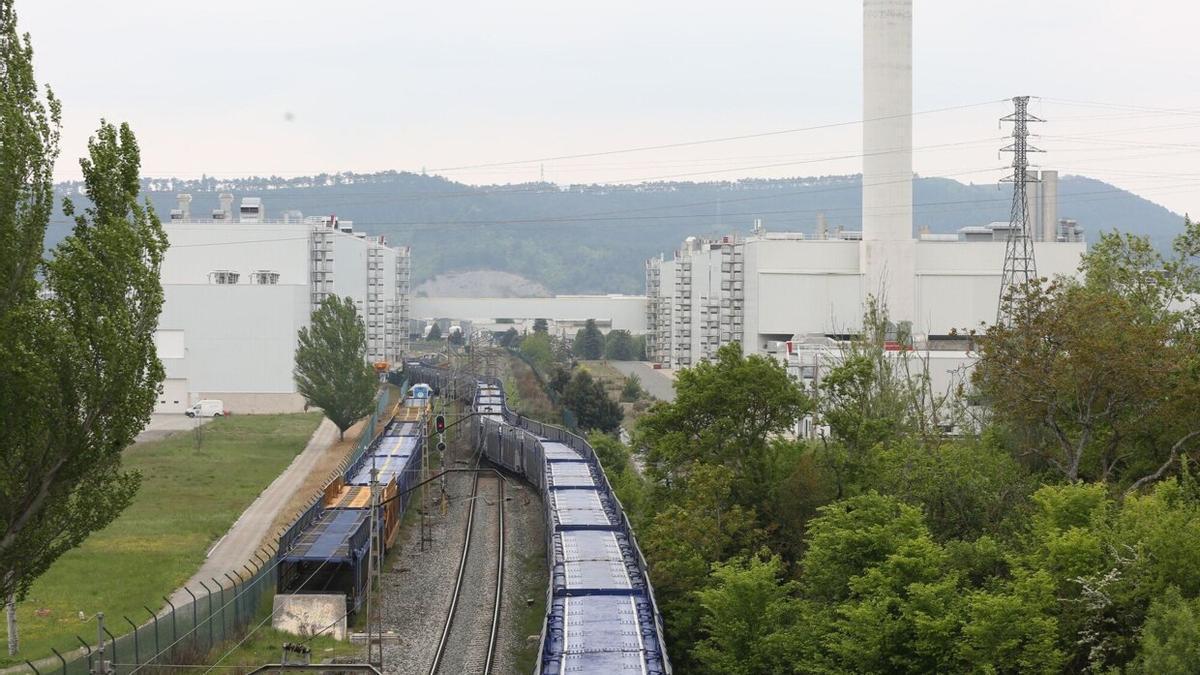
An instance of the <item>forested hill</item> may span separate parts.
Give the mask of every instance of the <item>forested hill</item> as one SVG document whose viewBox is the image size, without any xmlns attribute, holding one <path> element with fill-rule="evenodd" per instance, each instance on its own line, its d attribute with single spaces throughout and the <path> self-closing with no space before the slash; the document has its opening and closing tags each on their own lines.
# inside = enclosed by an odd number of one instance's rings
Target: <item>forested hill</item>
<svg viewBox="0 0 1200 675">
<path fill-rule="evenodd" d="M 492 268 L 520 274 L 559 293 L 643 291 L 643 260 L 661 253 L 670 254 L 686 236 L 748 232 L 758 217 L 769 231 L 814 231 L 817 213 L 824 213 L 831 228 L 860 229 L 861 182 L 858 175 L 728 182 L 560 186 L 547 183 L 495 186 L 469 186 L 442 178 L 399 172 L 341 174 L 292 179 L 275 178 L 178 180 L 146 179 L 144 187 L 161 217 L 166 218 L 178 192 L 193 193 L 192 214 L 206 214 L 216 207 L 218 192 L 261 197 L 272 219 L 293 208 L 307 215 L 334 215 L 354 221 L 356 229 L 412 245 L 415 283 L 442 272 Z M 1077 219 L 1093 241 L 1100 231 L 1116 229 L 1150 236 L 1158 246 L 1166 246 L 1182 225 L 1182 217 L 1136 195 L 1087 177 L 1065 176 L 1060 181 L 1060 217 Z M 916 226 L 947 234 L 963 226 L 1009 219 L 1009 191 L 994 184 L 973 185 L 942 178 L 917 178 L 914 193 Z M 48 236 L 48 245 L 62 236 L 68 228 L 59 217 Z M 63 184 L 63 191 L 74 191 L 76 184 Z"/>
</svg>

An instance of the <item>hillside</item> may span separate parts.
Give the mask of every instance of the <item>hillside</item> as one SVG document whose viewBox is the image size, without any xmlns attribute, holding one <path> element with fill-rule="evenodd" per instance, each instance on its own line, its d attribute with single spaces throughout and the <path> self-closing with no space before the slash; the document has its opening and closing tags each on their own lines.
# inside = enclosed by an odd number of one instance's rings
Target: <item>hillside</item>
<svg viewBox="0 0 1200 675">
<path fill-rule="evenodd" d="M 517 273 L 557 293 L 643 291 L 643 260 L 661 253 L 669 255 L 686 236 L 749 232 L 756 217 L 770 230 L 813 231 L 817 213 L 825 213 L 830 226 L 860 229 L 860 177 L 856 175 L 729 182 L 559 186 L 547 183 L 495 186 L 469 186 L 441 178 L 401 172 L 342 174 L 290 179 L 277 178 L 176 180 L 146 179 L 146 193 L 163 218 L 174 205 L 176 192 L 193 193 L 192 213 L 205 214 L 217 206 L 217 193 L 262 197 L 271 218 L 293 208 L 307 215 L 335 214 L 354 221 L 356 228 L 414 248 L 414 283 L 419 283 L 443 272 L 495 270 Z M 1136 195 L 1087 177 L 1065 176 L 1060 181 L 1060 217 L 1077 219 L 1092 239 L 1111 228 L 1146 235 L 1162 248 L 1181 227 L 1182 217 Z M 944 178 L 917 178 L 914 185 L 915 223 L 943 234 L 963 226 L 1008 219 L 1009 188 L 967 184 Z M 62 237 L 67 227 L 60 217 L 49 234 L 48 245 Z M 63 184 L 63 191 L 75 191 L 77 184 Z"/>
</svg>

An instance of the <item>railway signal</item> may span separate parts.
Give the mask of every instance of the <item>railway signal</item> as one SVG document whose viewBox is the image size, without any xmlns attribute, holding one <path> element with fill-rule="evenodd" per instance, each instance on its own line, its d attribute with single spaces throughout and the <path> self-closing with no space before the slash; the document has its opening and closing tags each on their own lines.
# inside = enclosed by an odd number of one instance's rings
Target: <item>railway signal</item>
<svg viewBox="0 0 1200 675">
<path fill-rule="evenodd" d="M 444 414 L 438 414 L 435 418 L 435 428 L 437 433 L 444 433 L 446 426 L 446 422 Z"/>
</svg>

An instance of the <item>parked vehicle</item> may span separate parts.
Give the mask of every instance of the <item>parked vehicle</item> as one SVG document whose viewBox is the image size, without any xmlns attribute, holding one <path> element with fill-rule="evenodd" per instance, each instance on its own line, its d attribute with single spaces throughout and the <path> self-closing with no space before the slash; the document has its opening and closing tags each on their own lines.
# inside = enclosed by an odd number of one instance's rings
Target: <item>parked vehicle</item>
<svg viewBox="0 0 1200 675">
<path fill-rule="evenodd" d="M 184 412 L 189 417 L 220 417 L 224 415 L 225 411 L 223 405 L 223 401 L 214 399 L 208 399 L 204 400 L 200 400 Z"/>
</svg>

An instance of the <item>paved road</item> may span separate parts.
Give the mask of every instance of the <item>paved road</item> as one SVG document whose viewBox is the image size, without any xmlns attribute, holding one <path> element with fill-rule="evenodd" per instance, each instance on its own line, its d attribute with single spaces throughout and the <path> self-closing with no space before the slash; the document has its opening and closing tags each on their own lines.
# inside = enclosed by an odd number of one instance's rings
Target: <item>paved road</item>
<svg viewBox="0 0 1200 675">
<path fill-rule="evenodd" d="M 667 371 L 652 368 L 650 364 L 646 362 L 609 361 L 608 363 L 619 371 L 626 375 L 635 374 L 640 378 L 642 388 L 655 398 L 665 401 L 671 402 L 675 400 L 674 379 Z"/>
<path fill-rule="evenodd" d="M 155 413 L 146 427 L 135 437 L 135 443 L 139 443 L 161 439 L 180 431 L 190 431 L 199 425 L 211 422 L 213 418 L 191 418 L 181 413 L 170 414 L 162 413 Z"/>
<path fill-rule="evenodd" d="M 226 534 L 209 550 L 207 559 L 200 569 L 186 584 L 197 590 L 202 579 L 211 587 L 213 578 L 224 581 L 223 574 L 239 569 L 253 557 L 279 512 L 291 499 L 296 490 L 301 486 L 321 455 L 337 441 L 338 429 L 329 419 L 323 419 L 305 448 L 293 461 L 259 496 L 243 513 Z M 178 605 L 191 599 L 183 589 L 178 589 L 171 600 Z"/>
</svg>

